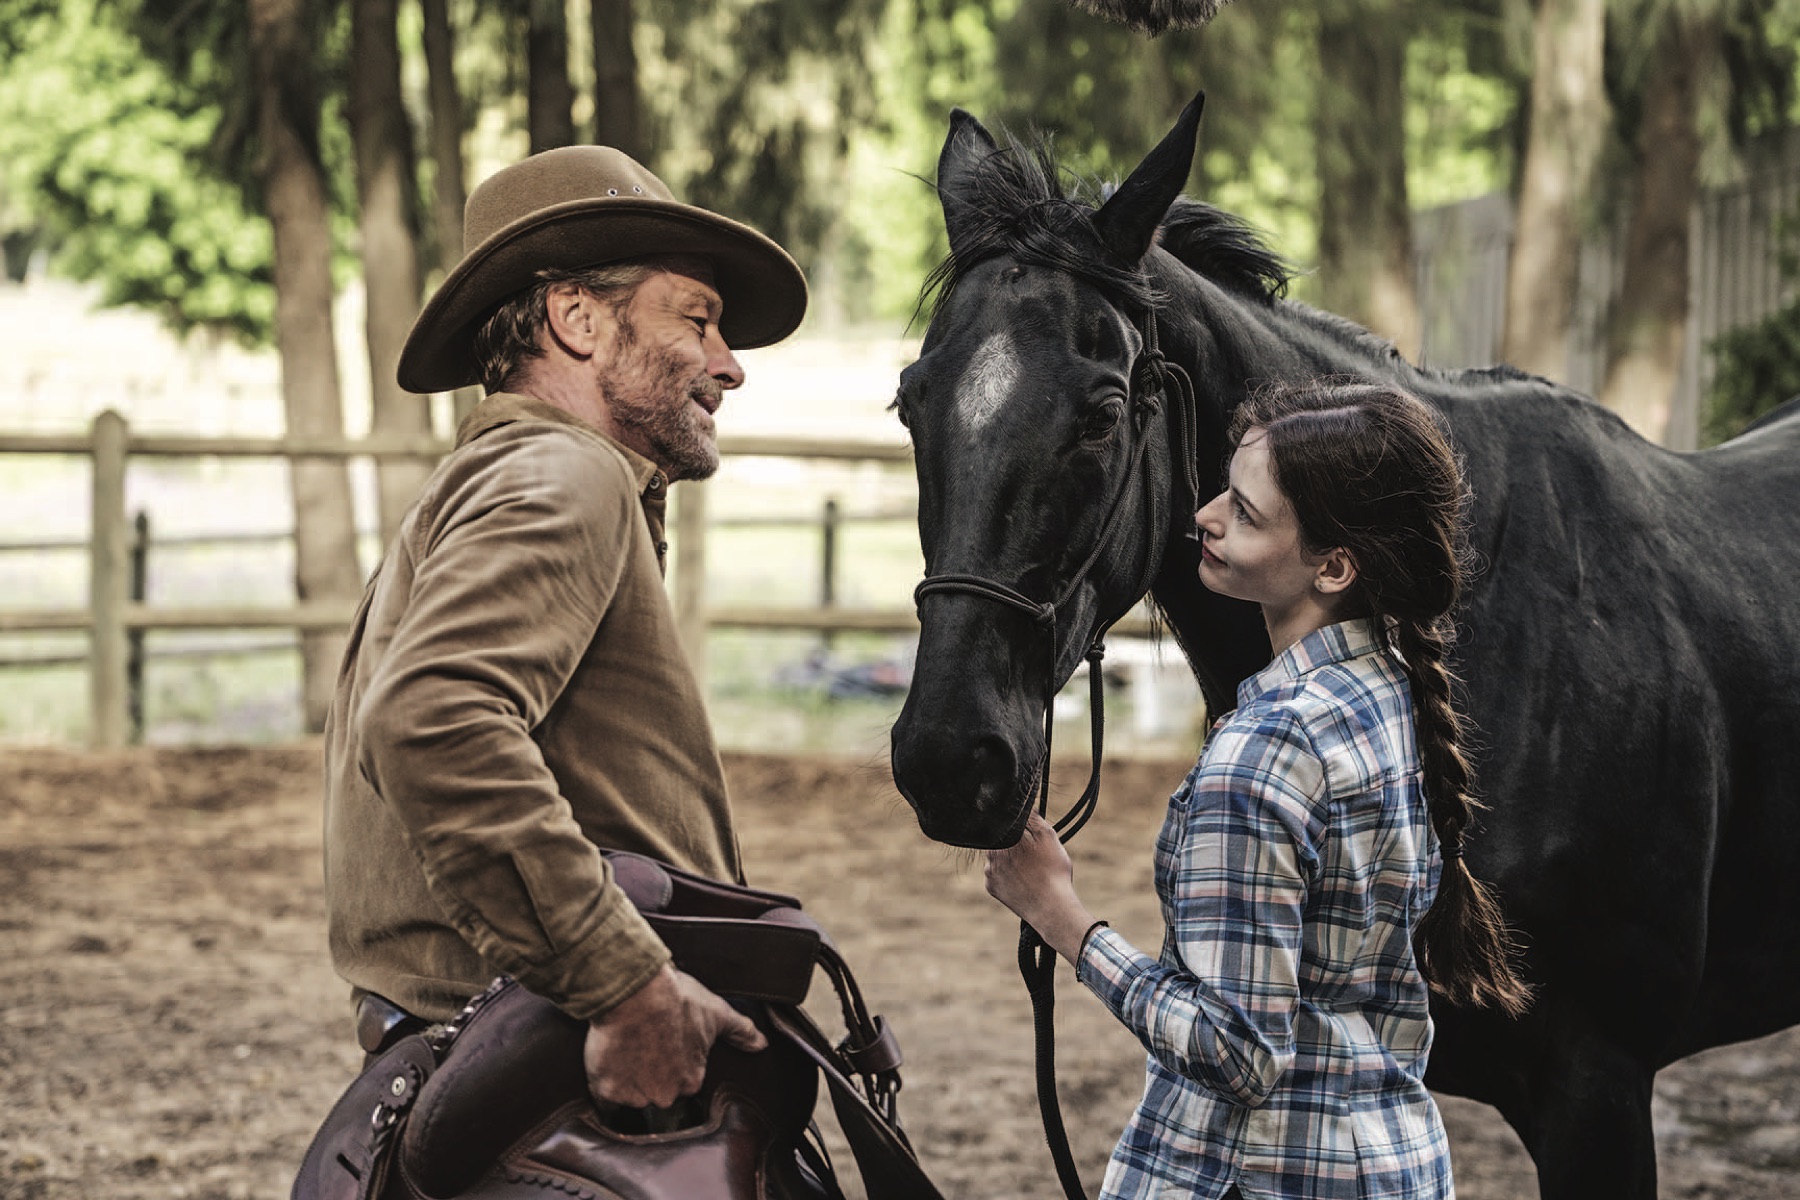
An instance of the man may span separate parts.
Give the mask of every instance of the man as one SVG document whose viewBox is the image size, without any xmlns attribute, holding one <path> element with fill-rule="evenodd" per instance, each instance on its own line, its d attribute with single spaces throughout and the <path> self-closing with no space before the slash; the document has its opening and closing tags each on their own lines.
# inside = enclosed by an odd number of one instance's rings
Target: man
<svg viewBox="0 0 1800 1200">
<path fill-rule="evenodd" d="M 372 1051 L 419 1024 L 447 1020 L 496 974 L 507 974 L 590 1025 L 585 1063 L 596 1099 L 626 1106 L 666 1106 L 698 1089 L 716 1038 L 759 1050 L 763 1036 L 736 1010 L 670 964 L 668 951 L 614 884 L 598 849 L 633 850 L 716 878 L 742 879 L 719 758 L 662 584 L 667 485 L 712 474 L 719 462 L 712 414 L 745 376 L 730 347 L 764 346 L 791 333 L 805 311 L 806 287 L 798 267 L 775 243 L 744 225 L 674 200 L 663 183 L 618 150 L 587 145 L 547 151 L 501 171 L 475 190 L 465 209 L 465 255 L 421 312 L 398 364 L 402 386 L 429 393 L 481 382 L 490 394 L 462 423 L 455 445 L 405 518 L 357 613 L 327 728 L 326 883 L 333 964 L 355 990 L 363 1048 Z"/>
</svg>

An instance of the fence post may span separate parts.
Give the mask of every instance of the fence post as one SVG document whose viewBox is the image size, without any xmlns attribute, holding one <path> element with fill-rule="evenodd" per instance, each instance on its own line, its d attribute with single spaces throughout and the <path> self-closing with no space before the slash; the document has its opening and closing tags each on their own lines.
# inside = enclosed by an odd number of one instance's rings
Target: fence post
<svg viewBox="0 0 1800 1200">
<path fill-rule="evenodd" d="M 142 743 L 145 728 L 144 685 L 146 631 L 141 626 L 128 629 L 127 679 L 129 736 L 133 745 Z M 149 548 L 150 524 L 147 511 L 139 509 L 134 519 L 130 555 L 129 600 L 141 606 L 147 600 L 147 560 Z"/>
<path fill-rule="evenodd" d="M 127 674 L 128 642 L 124 621 L 129 571 L 125 493 L 128 427 L 125 418 L 109 409 L 95 417 L 92 428 L 92 515 L 90 585 L 91 642 L 90 647 L 90 744 L 99 750 L 124 746 L 127 732 Z"/>
<path fill-rule="evenodd" d="M 835 605 L 835 579 L 837 568 L 838 537 L 841 524 L 840 508 L 835 497 L 829 497 L 825 502 L 821 528 L 822 540 L 821 553 L 821 607 L 830 608 Z"/>
<path fill-rule="evenodd" d="M 703 481 L 690 480 L 683 483 L 675 500 L 675 571 L 674 606 L 678 631 L 687 652 L 693 672 L 704 695 L 707 683 L 707 626 L 704 603 L 706 564 L 706 510 L 707 486 Z"/>
<path fill-rule="evenodd" d="M 821 526 L 821 585 L 820 589 L 821 607 L 828 610 L 834 607 L 835 600 L 839 534 L 842 522 L 839 504 L 835 497 L 829 497 L 825 500 Z M 821 632 L 821 644 L 828 651 L 833 645 L 835 640 L 833 631 L 828 629 Z"/>
</svg>

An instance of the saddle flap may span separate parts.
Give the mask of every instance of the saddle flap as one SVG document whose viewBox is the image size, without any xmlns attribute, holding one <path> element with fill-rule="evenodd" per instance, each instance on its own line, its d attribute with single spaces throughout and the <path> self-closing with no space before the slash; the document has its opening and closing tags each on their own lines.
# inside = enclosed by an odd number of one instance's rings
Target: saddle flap
<svg viewBox="0 0 1800 1200">
<path fill-rule="evenodd" d="M 392 1134 L 397 1122 L 417 1101 L 437 1065 L 435 1055 L 423 1037 L 414 1035 L 402 1039 L 370 1065 L 343 1093 L 321 1125 L 305 1155 L 291 1191 L 294 1200 L 367 1200 L 378 1195 L 386 1178 Z"/>
<path fill-rule="evenodd" d="M 821 941 L 819 930 L 808 921 L 804 924 L 730 918 L 674 916 L 660 913 L 645 913 L 646 920 L 670 950 L 676 966 L 718 994 L 797 1005 L 803 1002 L 808 992 Z"/>
<path fill-rule="evenodd" d="M 513 982 L 491 996 L 458 1033 L 451 1054 L 423 1088 L 401 1140 L 401 1168 L 414 1188 L 433 1200 L 459 1195 L 481 1177 L 505 1151 L 559 1106 L 588 1097 L 583 1062 L 586 1025 Z"/>
</svg>

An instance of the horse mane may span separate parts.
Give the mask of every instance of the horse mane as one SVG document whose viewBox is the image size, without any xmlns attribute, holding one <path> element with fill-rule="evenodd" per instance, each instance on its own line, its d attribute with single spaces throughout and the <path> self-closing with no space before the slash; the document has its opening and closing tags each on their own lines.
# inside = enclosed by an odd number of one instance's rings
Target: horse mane
<svg viewBox="0 0 1800 1200">
<path fill-rule="evenodd" d="M 1092 226 L 1091 216 L 1112 192 L 1112 186 L 1074 175 L 1057 160 L 1050 134 L 1035 131 L 991 152 L 976 163 L 956 201 L 964 207 L 958 221 L 961 232 L 949 255 L 928 274 L 920 295 L 920 312 L 945 301 L 978 263 L 1002 255 L 1075 275 L 1131 308 L 1149 308 L 1164 299 L 1143 265 L 1124 262 L 1106 246 Z M 1174 203 L 1159 228 L 1159 243 L 1190 269 L 1226 289 L 1268 304 L 1283 295 L 1293 272 L 1250 225 L 1231 213 L 1182 197 Z"/>
<path fill-rule="evenodd" d="M 1270 249 L 1259 232 L 1242 218 L 1203 202 L 1179 196 L 1160 225 L 1159 244 L 1190 269 L 1223 288 L 1269 304 L 1284 296 L 1296 272 L 1286 260 Z"/>
</svg>

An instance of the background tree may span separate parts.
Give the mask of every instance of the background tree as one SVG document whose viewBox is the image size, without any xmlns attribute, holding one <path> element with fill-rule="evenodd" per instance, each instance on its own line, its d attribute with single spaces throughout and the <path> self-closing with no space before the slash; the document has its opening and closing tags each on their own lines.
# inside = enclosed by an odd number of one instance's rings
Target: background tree
<svg viewBox="0 0 1800 1200">
<path fill-rule="evenodd" d="M 524 0 L 524 21 L 529 147 L 531 153 L 574 144 L 573 105 L 574 94 L 569 75 L 569 38 L 564 0 Z"/>
<path fill-rule="evenodd" d="M 1405 113 L 1407 50 L 1420 8 L 1403 0 L 1320 0 L 1316 44 L 1319 66 L 1314 139 L 1319 198 L 1318 270 L 1320 304 L 1392 340 L 1407 358 L 1417 360 L 1422 338 L 1412 247 L 1411 207 L 1408 201 Z"/>
<path fill-rule="evenodd" d="M 268 224 L 247 207 L 242 186 L 209 167 L 218 161 L 211 151 L 226 116 L 207 82 L 186 79 L 145 55 L 125 23 L 126 13 L 85 0 L 8 4 L 0 8 L 0 190 L 20 249 L 45 244 L 58 274 L 99 284 L 101 304 L 151 308 L 179 332 L 207 327 L 253 343 L 268 338 L 275 309 Z"/>
<path fill-rule="evenodd" d="M 633 40 L 636 24 L 636 6 L 632 0 L 590 0 L 590 24 L 593 66 L 593 142 L 615 147 L 654 169 L 651 148 L 645 139 L 643 108 L 640 94 L 637 61 Z"/>
<path fill-rule="evenodd" d="M 1502 360 L 1551 379 L 1566 376 L 1582 236 L 1591 213 L 1593 179 L 1609 118 L 1604 82 L 1605 0 L 1537 0 L 1533 29 L 1526 142 L 1515 208 L 1513 243 L 1508 266 Z"/>
<path fill-rule="evenodd" d="M 1689 228 L 1699 193 L 1703 142 L 1698 113 L 1719 66 L 1720 16 L 1715 9 L 1690 12 L 1671 11 L 1657 25 L 1648 78 L 1652 83 L 1642 91 L 1621 285 L 1608 321 L 1605 374 L 1599 398 L 1647 438 L 1663 442 L 1669 433 L 1670 408 L 1684 350 L 1690 285 Z"/>
<path fill-rule="evenodd" d="M 1797 51 L 1792 39 L 1769 38 L 1765 21 L 1775 7 L 1760 0 L 1640 0 L 1618 13 L 1617 70 L 1621 134 L 1635 124 L 1621 282 L 1608 318 L 1605 376 L 1598 397 L 1647 438 L 1682 446 L 1695 444 L 1694 414 L 1684 414 L 1684 428 L 1672 427 L 1672 407 L 1685 353 L 1690 304 L 1690 229 L 1700 194 L 1709 146 L 1723 159 L 1727 140 L 1740 145 L 1764 130 L 1780 127 L 1794 96 Z"/>
<path fill-rule="evenodd" d="M 466 169 L 462 146 L 466 130 L 461 91 L 456 74 L 456 35 L 450 18 L 448 0 L 421 0 L 422 29 L 421 44 L 426 64 L 432 195 L 428 262 L 440 277 L 458 262 L 463 250 L 463 211 L 466 200 Z M 480 398 L 480 389 L 472 386 L 457 390 L 452 399 L 453 414 L 459 422 Z"/>
<path fill-rule="evenodd" d="M 341 438 L 343 427 L 331 315 L 337 254 L 331 226 L 333 198 L 320 144 L 321 109 L 315 69 L 322 41 L 322 15 L 299 0 L 141 0 L 101 5 L 85 0 L 8 11 L 12 55 L 0 87 L 0 148 L 10 194 L 22 197 L 48 238 L 59 271 L 101 283 L 103 301 L 151 307 L 178 329 L 224 328 L 251 342 L 272 336 L 282 353 L 282 396 L 289 432 L 300 437 Z M 296 531 L 296 590 L 300 600 L 351 605 L 361 589 L 347 470 L 341 460 L 294 461 L 289 476 Z M 310 632 L 301 637 L 303 702 L 308 728 L 321 726 L 332 692 L 343 640 L 339 633 Z"/>
<path fill-rule="evenodd" d="M 282 386 L 289 434 L 304 438 L 339 438 L 344 434 L 332 312 L 334 293 L 329 189 L 319 143 L 320 103 L 314 76 L 321 14 L 305 0 L 248 0 L 247 59 L 255 86 L 257 182 L 273 233 L 276 299 L 275 330 L 282 363 Z M 296 591 L 300 602 L 353 605 L 362 587 L 346 464 L 341 460 L 296 458 L 290 465 L 297 556 Z M 345 636 L 337 630 L 302 634 L 304 717 L 308 730 L 321 730 L 330 704 Z"/>
<path fill-rule="evenodd" d="M 879 127 L 885 116 L 873 108 L 876 89 L 872 65 L 881 59 L 877 39 L 883 13 L 883 0 L 655 0 L 646 14 L 661 30 L 662 50 L 644 93 L 657 99 L 650 132 L 659 172 L 682 199 L 744 219 L 784 245 L 813 275 L 816 311 L 830 313 L 843 306 L 842 289 L 833 283 L 826 248 L 842 242 L 841 204 L 848 182 L 848 143 L 853 134 Z"/>
<path fill-rule="evenodd" d="M 463 210 L 466 199 L 466 169 L 462 146 L 465 129 L 464 107 L 456 73 L 456 35 L 450 19 L 448 0 L 421 0 L 422 32 L 421 43 L 427 71 L 429 145 L 432 170 L 430 262 L 437 271 L 447 270 L 461 257 Z"/>
<path fill-rule="evenodd" d="M 370 381 L 372 431 L 390 438 L 428 440 L 432 431 L 427 399 L 402 390 L 396 377 L 397 362 L 421 301 L 417 224 L 416 166 L 411 126 L 401 90 L 401 59 L 398 35 L 399 0 L 356 0 L 351 5 L 351 47 L 347 110 L 354 143 L 365 300 L 365 335 Z M 379 527 L 383 544 L 390 540 L 432 469 L 429 460 L 385 459 L 377 463 Z"/>
</svg>

